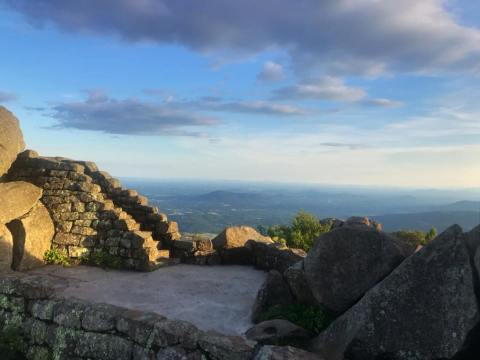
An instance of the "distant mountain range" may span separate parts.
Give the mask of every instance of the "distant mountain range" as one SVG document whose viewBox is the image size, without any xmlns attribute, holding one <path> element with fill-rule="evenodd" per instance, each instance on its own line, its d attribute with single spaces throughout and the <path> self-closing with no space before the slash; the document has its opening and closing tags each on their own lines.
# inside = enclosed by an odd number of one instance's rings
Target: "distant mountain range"
<svg viewBox="0 0 480 360">
<path fill-rule="evenodd" d="M 442 231 L 452 224 L 458 224 L 465 230 L 469 230 L 480 223 L 480 211 L 437 211 L 435 212 L 409 213 L 407 214 L 389 214 L 374 216 L 373 218 L 382 224 L 385 231 L 410 230 L 421 230 L 428 231 L 431 227 L 435 227 L 438 231 Z"/>
<path fill-rule="evenodd" d="M 135 188 L 141 193 L 148 196 L 151 203 L 155 204 L 172 219 L 179 222 L 181 231 L 192 233 L 218 233 L 227 226 L 243 224 L 254 226 L 262 225 L 266 226 L 289 223 L 294 215 L 301 209 L 312 213 L 321 218 L 329 217 L 344 218 L 351 216 L 369 216 L 382 223 L 386 231 L 394 231 L 404 229 L 428 230 L 433 226 L 440 232 L 455 222 L 467 230 L 480 223 L 480 189 L 466 190 L 391 190 L 368 188 L 343 188 L 269 184 L 218 182 L 140 182 L 126 182 L 129 186 Z"/>
<path fill-rule="evenodd" d="M 480 211 L 480 201 L 458 201 L 453 203 L 445 205 L 439 206 L 437 207 L 438 211 L 476 211 L 476 212 Z"/>
</svg>

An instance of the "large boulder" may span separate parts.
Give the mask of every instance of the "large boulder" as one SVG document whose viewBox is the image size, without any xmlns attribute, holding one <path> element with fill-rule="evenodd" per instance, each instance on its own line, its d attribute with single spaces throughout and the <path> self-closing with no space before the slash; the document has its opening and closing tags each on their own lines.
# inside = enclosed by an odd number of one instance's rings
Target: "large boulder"
<svg viewBox="0 0 480 360">
<path fill-rule="evenodd" d="M 448 229 L 420 251 L 409 257 L 386 278 L 371 290 L 353 307 L 340 317 L 312 342 L 312 349 L 329 360 L 352 359 L 391 359 L 395 360 L 412 359 L 450 359 L 462 350 L 469 334 L 479 321 L 479 310 L 474 288 L 474 275 L 461 227 L 455 225 Z"/>
<path fill-rule="evenodd" d="M 261 344 L 280 345 L 291 342 L 296 342 L 303 341 L 310 337 L 310 334 L 303 328 L 284 319 L 272 319 L 274 320 L 269 320 L 256 324 L 245 333 L 246 338 L 249 340 L 255 341 Z"/>
<path fill-rule="evenodd" d="M 296 302 L 304 304 L 309 304 L 311 305 L 316 304 L 316 301 L 309 286 L 307 282 L 305 273 L 304 268 L 304 261 L 300 261 L 295 264 L 291 266 L 284 272 L 283 276 L 289 286 L 292 293 L 294 297 Z"/>
<path fill-rule="evenodd" d="M 270 238 L 262 235 L 253 228 L 248 226 L 233 226 L 227 228 L 215 237 L 212 241 L 213 248 L 217 251 L 223 264 L 232 264 L 253 265 L 254 258 L 253 257 L 253 253 L 251 247 L 247 247 L 246 244 L 251 240 L 259 243 L 272 244 L 273 242 Z"/>
<path fill-rule="evenodd" d="M 275 270 L 271 270 L 268 274 L 264 283 L 258 292 L 256 300 L 252 308 L 252 313 L 251 318 L 254 323 L 258 323 L 265 311 L 274 306 L 279 305 L 288 305 L 293 303 L 293 297 L 288 286 L 279 272 Z"/>
<path fill-rule="evenodd" d="M 306 279 L 317 302 L 332 312 L 341 313 L 348 309 L 357 301 L 371 288 L 385 277 L 404 260 L 404 254 L 401 248 L 397 245 L 395 240 L 386 234 L 369 228 L 359 227 L 342 227 L 324 234 L 317 239 L 304 261 Z"/>
<path fill-rule="evenodd" d="M 214 249 L 218 250 L 225 249 L 229 249 L 233 248 L 244 247 L 247 241 L 254 240 L 258 242 L 269 243 L 273 243 L 270 237 L 264 236 L 257 232 L 254 228 L 247 226 L 231 226 L 233 227 L 228 227 L 215 237 L 212 241 Z"/>
<path fill-rule="evenodd" d="M 39 200 L 42 195 L 42 189 L 30 183 L 22 181 L 13 181 L 15 182 L 0 183 L 0 223 L 5 224 L 28 213 Z"/>
<path fill-rule="evenodd" d="M 270 243 L 258 242 L 250 239 L 245 245 L 244 249 L 250 251 L 249 255 L 252 263 L 255 267 L 266 270 L 276 270 L 283 274 L 289 267 L 304 259 L 307 255 L 307 253 L 301 249 L 289 248 L 276 243 Z M 230 248 L 230 252 L 234 250 Z"/>
<path fill-rule="evenodd" d="M 0 176 L 5 174 L 15 160 L 17 156 L 25 147 L 22 133 L 20 129 L 18 119 L 9 111 L 4 107 L 0 106 Z"/>
<path fill-rule="evenodd" d="M 12 266 L 13 270 L 23 271 L 32 269 L 40 266 L 44 264 L 43 257 L 46 251 L 50 249 L 53 237 L 55 232 L 53 223 L 51 219 L 48 211 L 42 203 L 38 202 L 26 215 L 11 222 L 7 225 L 14 239 L 13 256 Z"/>
<path fill-rule="evenodd" d="M 12 256 L 13 250 L 13 241 L 12 236 L 10 232 L 6 226 L 0 223 L 0 273 L 6 272 L 11 270 L 12 262 L 13 254 Z"/>
</svg>

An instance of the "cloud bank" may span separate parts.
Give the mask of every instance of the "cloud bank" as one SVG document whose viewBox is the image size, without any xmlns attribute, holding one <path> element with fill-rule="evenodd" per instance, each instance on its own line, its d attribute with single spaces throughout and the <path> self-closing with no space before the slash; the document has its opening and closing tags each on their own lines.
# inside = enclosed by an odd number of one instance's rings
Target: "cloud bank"
<svg viewBox="0 0 480 360">
<path fill-rule="evenodd" d="M 317 70 L 329 74 L 378 74 L 384 72 L 419 72 L 456 71 L 479 72 L 480 48 L 480 29 L 463 26 L 445 7 L 446 0 L 325 0 L 261 0 L 211 0 L 207 1 L 185 0 L 0 0 L 0 4 L 24 14 L 31 23 L 37 26 L 52 23 L 67 31 L 104 35 L 116 35 L 129 42 L 148 41 L 159 43 L 179 44 L 200 52 L 211 52 L 229 50 L 240 53 L 257 53 L 265 50 L 278 48 L 288 52 L 297 71 Z"/>
<path fill-rule="evenodd" d="M 17 99 L 17 95 L 13 93 L 9 92 L 1 91 L 0 89 L 0 103 L 5 103 L 11 101 L 13 101 Z"/>
<path fill-rule="evenodd" d="M 214 118 L 201 116 L 169 107 L 165 104 L 160 104 L 132 99 L 119 100 L 111 98 L 101 91 L 90 91 L 87 100 L 81 101 L 60 103 L 53 106 L 51 117 L 57 121 L 56 128 L 72 128 L 82 130 L 98 131 L 111 134 L 132 135 L 152 135 L 208 137 L 206 133 L 197 129 L 202 128 L 207 128 L 218 124 L 218 120 Z"/>
<path fill-rule="evenodd" d="M 333 77 L 325 77 L 318 80 L 305 82 L 295 85 L 281 88 L 275 91 L 274 98 L 279 99 L 304 99 L 327 100 L 335 100 L 351 102 L 360 100 L 368 94 L 362 89 L 346 85 L 342 79 Z"/>
</svg>

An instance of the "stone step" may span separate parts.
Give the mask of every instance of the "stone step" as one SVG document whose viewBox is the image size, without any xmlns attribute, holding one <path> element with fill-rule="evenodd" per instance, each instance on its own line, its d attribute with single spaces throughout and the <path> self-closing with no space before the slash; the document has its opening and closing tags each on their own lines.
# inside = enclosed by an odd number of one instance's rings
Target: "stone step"
<svg viewBox="0 0 480 360">
<path fill-rule="evenodd" d="M 165 249 L 161 249 L 157 251 L 158 257 L 159 258 L 170 258 L 170 251 Z"/>
<path fill-rule="evenodd" d="M 159 257 L 156 261 L 152 262 L 150 262 L 149 266 L 149 270 L 151 271 L 164 267 L 176 265 L 180 263 L 180 259 L 176 258 L 170 258 Z"/>
</svg>

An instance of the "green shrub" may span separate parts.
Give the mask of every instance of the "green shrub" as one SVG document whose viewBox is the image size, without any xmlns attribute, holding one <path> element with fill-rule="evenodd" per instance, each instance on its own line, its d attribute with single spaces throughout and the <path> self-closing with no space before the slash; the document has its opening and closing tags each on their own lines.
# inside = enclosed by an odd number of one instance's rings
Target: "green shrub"
<svg viewBox="0 0 480 360">
<path fill-rule="evenodd" d="M 335 319 L 334 316 L 324 309 L 318 306 L 298 304 L 294 304 L 290 305 L 279 305 L 269 308 L 266 312 L 261 315 L 260 320 L 263 321 L 277 319 L 285 319 L 301 327 L 310 332 L 313 336 L 317 335 L 330 325 L 331 322 Z"/>
<path fill-rule="evenodd" d="M 92 265 L 104 268 L 119 269 L 121 266 L 121 259 L 115 256 L 104 250 L 96 251 L 89 254 L 91 255 L 85 254 L 81 256 L 81 262 L 85 264 Z"/>
<path fill-rule="evenodd" d="M 315 216 L 302 210 L 294 217 L 290 226 L 284 225 L 275 225 L 268 228 L 267 231 L 268 235 L 276 242 L 284 243 L 288 246 L 294 248 L 299 248 L 308 251 L 312 246 L 315 239 L 322 234 L 331 230 L 331 223 L 321 223 L 319 219 Z"/>
<path fill-rule="evenodd" d="M 26 359 L 23 355 L 24 343 L 22 339 L 19 327 L 15 326 L 5 326 L 0 332 L 0 359 L 5 360 L 19 360 Z"/>
<path fill-rule="evenodd" d="M 403 241 L 410 246 L 414 248 L 420 245 L 425 246 L 436 237 L 437 233 L 436 229 L 433 227 L 428 231 L 430 232 L 426 232 L 419 230 L 403 230 L 392 233 L 394 236 Z"/>
<path fill-rule="evenodd" d="M 58 249 L 50 249 L 52 250 L 47 250 L 44 254 L 43 260 L 48 264 L 53 265 L 57 265 L 68 266 L 70 265 L 70 261 L 66 253 Z"/>
</svg>

